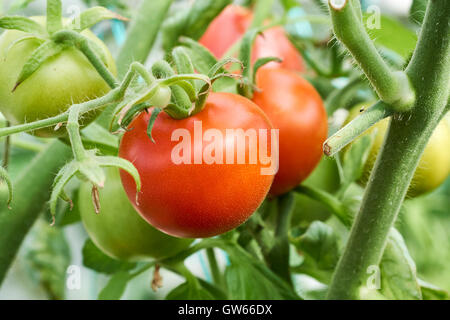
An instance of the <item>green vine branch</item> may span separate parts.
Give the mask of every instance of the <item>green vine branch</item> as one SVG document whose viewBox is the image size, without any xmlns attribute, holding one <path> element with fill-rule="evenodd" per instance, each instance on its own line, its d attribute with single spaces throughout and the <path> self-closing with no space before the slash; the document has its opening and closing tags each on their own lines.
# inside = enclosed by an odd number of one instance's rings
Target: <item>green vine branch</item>
<svg viewBox="0 0 450 320">
<path fill-rule="evenodd" d="M 328 299 L 359 299 L 368 278 L 368 267 L 379 265 L 387 240 L 388 235 L 395 221 L 417 166 L 429 139 L 446 109 L 450 90 L 450 7 L 450 1 L 429 0 L 426 15 L 417 46 L 412 59 L 406 71 L 413 87 L 417 89 L 417 98 L 410 112 L 402 115 L 396 114 L 392 117 L 385 141 L 374 167 L 365 193 L 360 211 L 356 217 L 345 249 L 336 269 L 328 293 Z M 331 6 L 334 25 L 339 37 L 343 39 L 349 38 L 353 41 L 343 41 L 353 51 L 358 52 L 355 56 L 366 71 L 374 69 L 373 80 L 382 81 L 384 76 L 389 77 L 384 68 L 373 68 L 374 64 L 379 65 L 379 62 L 366 61 L 373 54 L 367 52 L 372 45 L 362 38 L 361 43 L 370 47 L 361 48 L 357 45 L 358 33 L 361 37 L 361 30 L 353 34 L 352 27 L 358 16 L 348 1 L 344 1 L 343 7 L 339 8 Z"/>
<path fill-rule="evenodd" d="M 363 71 L 378 94 L 381 100 L 387 103 L 393 110 L 401 112 L 407 111 L 411 109 L 415 100 L 415 92 L 408 77 L 404 71 L 392 71 L 388 65 L 378 52 L 374 44 L 367 33 L 364 27 L 359 1 L 349 0 L 329 0 L 329 5 L 333 26 L 334 34 L 347 48 Z"/>
<path fill-rule="evenodd" d="M 325 155 L 329 156 L 333 156 L 375 124 L 384 119 L 393 115 L 393 113 L 384 102 L 380 101 L 368 109 L 324 142 L 324 147 L 323 147 Z"/>
</svg>

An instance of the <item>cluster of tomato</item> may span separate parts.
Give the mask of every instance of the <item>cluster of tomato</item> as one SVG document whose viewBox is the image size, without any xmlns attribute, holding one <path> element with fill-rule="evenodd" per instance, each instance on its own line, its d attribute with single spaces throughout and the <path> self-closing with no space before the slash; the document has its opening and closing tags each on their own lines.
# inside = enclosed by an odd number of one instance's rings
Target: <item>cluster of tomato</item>
<svg viewBox="0 0 450 320">
<path fill-rule="evenodd" d="M 244 222 L 253 214 L 268 195 L 274 197 L 290 191 L 309 176 L 321 159 L 323 143 L 328 135 L 327 115 L 321 98 L 315 89 L 300 75 L 304 68 L 301 56 L 289 41 L 282 28 L 274 26 L 258 36 L 254 44 L 252 61 L 269 56 L 279 57 L 282 62 L 271 62 L 259 69 L 256 75 L 256 88 L 252 100 L 236 94 L 214 92 L 210 94 L 203 112 L 182 120 L 176 120 L 162 112 L 155 121 L 152 133 L 155 143 L 146 135 L 150 114 L 142 113 L 133 121 L 121 140 L 119 156 L 132 162 L 139 172 L 142 182 L 142 190 L 137 199 L 135 181 L 126 173 L 108 169 L 106 186 L 100 193 L 101 214 L 96 215 L 91 199 L 91 186 L 85 182 L 81 187 L 79 204 L 83 222 L 91 238 L 104 252 L 119 259 L 138 260 L 147 257 L 162 258 L 184 249 L 193 241 L 188 238 L 210 237 L 232 230 Z M 13 124 L 40 119 L 58 114 L 73 103 L 78 103 L 106 94 L 108 87 L 81 53 L 74 49 L 67 50 L 47 62 L 15 91 L 11 92 L 15 80 L 31 52 L 39 46 L 39 42 L 19 41 L 24 34 L 19 31 L 7 31 L 0 38 L 0 109 Z M 228 129 L 280 130 L 278 143 L 269 139 L 268 144 L 276 143 L 279 151 L 279 170 L 273 175 L 261 175 L 262 163 L 230 164 L 176 164 L 171 157 L 177 142 L 172 140 L 172 133 L 178 129 L 186 129 L 193 137 L 195 125 L 199 121 L 205 129 L 216 129 L 223 132 Z M 252 18 L 251 10 L 236 6 L 229 6 L 213 21 L 199 42 L 206 47 L 219 59 L 248 31 Z M 106 47 L 86 30 L 87 35 L 99 43 L 107 54 L 107 66 L 115 74 L 115 66 Z M 246 154 L 260 154 L 260 144 L 246 144 Z M 39 136 L 56 136 L 50 129 L 36 132 Z M 226 142 L 222 151 L 226 153 Z"/>
</svg>

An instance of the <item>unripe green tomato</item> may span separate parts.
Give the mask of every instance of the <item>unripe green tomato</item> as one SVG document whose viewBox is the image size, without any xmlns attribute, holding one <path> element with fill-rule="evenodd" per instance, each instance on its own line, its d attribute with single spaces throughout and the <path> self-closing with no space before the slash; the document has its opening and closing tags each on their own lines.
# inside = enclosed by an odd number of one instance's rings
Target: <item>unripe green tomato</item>
<svg viewBox="0 0 450 320">
<path fill-rule="evenodd" d="M 433 133 L 421 158 L 407 193 L 407 197 L 415 197 L 432 191 L 441 185 L 446 179 L 450 172 L 450 132 L 449 115 L 446 115 L 441 121 Z M 380 149 L 384 141 L 384 137 L 388 128 L 389 123 L 389 119 L 384 119 L 365 132 L 364 135 L 371 134 L 373 130 L 377 129 L 375 140 L 364 168 L 363 175 L 360 181 L 362 185 L 366 185 Z M 360 114 L 361 110 L 369 108 L 374 103 L 363 103 L 352 108 L 346 122 L 346 124 Z"/>
<path fill-rule="evenodd" d="M 18 40 L 31 34 L 15 30 L 7 30 L 0 37 L 0 110 L 6 118 L 14 125 L 30 122 L 54 116 L 66 111 L 71 105 L 84 102 L 104 95 L 111 90 L 82 52 L 75 48 L 68 48 L 46 61 L 27 79 L 12 92 L 21 71 L 23 67 L 35 49 L 39 47 L 40 43 L 32 38 L 13 43 Z M 106 61 L 106 66 L 112 73 L 116 75 L 116 67 L 111 54 L 103 42 L 99 39 L 88 29 L 81 33 L 97 44 L 103 51 Z M 34 134 L 41 137 L 55 137 L 65 135 L 66 131 L 62 128 L 56 131 L 51 127 L 35 131 Z M 86 124 L 94 119 L 97 113 L 91 113 L 83 118 L 82 124 Z M 45 26 L 45 17 L 34 17 L 33 19 Z"/>
<path fill-rule="evenodd" d="M 97 247 L 101 249 L 104 253 L 116 259 L 130 261 L 139 261 L 154 258 L 158 259 L 168 257 L 180 252 L 189 247 L 193 240 L 189 239 L 178 239 L 165 234 L 159 231 L 146 222 L 135 210 L 129 201 L 121 183 L 118 170 L 114 168 L 109 168 L 106 172 L 106 177 L 105 187 L 99 190 L 100 206 L 100 213 L 96 215 L 91 195 L 92 185 L 86 182 L 82 183 L 79 193 L 78 205 L 83 224 L 88 234 Z"/>
</svg>

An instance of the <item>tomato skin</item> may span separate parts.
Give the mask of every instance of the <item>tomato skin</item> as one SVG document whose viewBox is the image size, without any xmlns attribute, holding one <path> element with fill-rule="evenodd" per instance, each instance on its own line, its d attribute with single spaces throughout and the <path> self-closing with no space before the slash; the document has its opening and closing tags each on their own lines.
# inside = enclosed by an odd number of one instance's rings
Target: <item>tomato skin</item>
<svg viewBox="0 0 450 320">
<path fill-rule="evenodd" d="M 247 220 L 259 206 L 267 194 L 273 179 L 273 175 L 261 175 L 261 164 L 251 164 L 247 161 L 243 164 L 175 164 L 171 157 L 172 151 L 179 142 L 170 140 L 175 129 L 186 128 L 194 138 L 194 122 L 201 121 L 204 132 L 208 129 L 217 129 L 224 133 L 226 129 L 272 129 L 271 123 L 259 107 L 246 98 L 230 93 L 210 93 L 204 110 L 188 119 L 174 120 L 164 113 L 159 114 L 151 133 L 156 143 L 151 142 L 146 133 L 149 115 L 144 113 L 135 119 L 130 125 L 131 130 L 126 132 L 121 142 L 119 156 L 132 162 L 140 173 L 142 184 L 142 190 L 136 205 L 136 190 L 134 181 L 128 173 L 121 171 L 122 181 L 129 198 L 137 210 L 148 222 L 161 231 L 177 237 L 202 238 L 218 235 L 235 228 Z M 222 148 L 224 155 L 231 139 L 227 139 Z M 258 151 L 251 147 L 246 143 L 246 153 Z M 269 152 L 272 145 L 270 136 L 268 140 Z M 209 143 L 203 142 L 203 151 Z"/>
<path fill-rule="evenodd" d="M 450 116 L 447 114 L 441 121 L 433 133 L 429 141 L 421 158 L 407 193 L 407 197 L 416 197 L 431 192 L 442 184 L 447 178 L 450 173 L 450 136 Z M 364 187 L 368 181 L 379 152 L 383 144 L 385 135 L 389 125 L 389 119 L 384 119 L 368 130 L 362 135 L 371 134 L 374 130 L 378 130 L 375 137 L 375 140 L 364 168 L 363 174 L 360 182 Z M 362 103 L 352 108 L 348 117 L 344 125 L 348 123 L 360 114 L 360 110 L 369 108 L 374 103 Z M 345 152 L 349 149 L 348 147 L 343 151 Z"/>
<path fill-rule="evenodd" d="M 241 38 L 250 27 L 253 16 L 252 12 L 246 8 L 235 5 L 230 5 L 224 9 L 220 15 L 215 18 L 199 41 L 199 42 L 206 47 L 219 59 Z M 280 67 L 299 72 L 304 71 L 304 67 L 302 57 L 289 40 L 281 27 L 274 27 L 264 31 L 263 36 L 258 36 L 253 47 L 252 58 L 252 63 L 256 62 L 259 58 L 268 57 L 278 57 L 283 60 L 281 63 L 273 62 L 267 64 L 262 68 Z"/>
<path fill-rule="evenodd" d="M 116 259 L 128 261 L 138 261 L 147 260 L 153 257 L 157 259 L 171 256 L 189 247 L 193 240 L 173 238 L 155 229 L 144 220 L 140 216 L 134 209 L 128 199 L 121 183 L 118 169 L 113 168 L 109 168 L 106 173 L 107 177 L 105 187 L 99 191 L 101 210 L 99 214 L 96 214 L 93 205 L 91 195 L 91 184 L 87 182 L 82 183 L 79 194 L 79 199 L 78 203 L 83 224 L 92 241 L 106 254 Z"/>
<path fill-rule="evenodd" d="M 257 74 L 256 84 L 259 89 L 254 92 L 253 101 L 262 108 L 272 122 L 275 129 L 280 129 L 279 136 L 280 167 L 269 194 L 276 196 L 287 192 L 299 184 L 307 178 L 318 164 L 322 156 L 322 146 L 327 137 L 328 129 L 327 115 L 321 98 L 312 85 L 292 71 L 279 68 L 270 68 L 268 69 L 260 69 Z"/>
<path fill-rule="evenodd" d="M 229 5 L 212 21 L 208 28 L 199 41 L 203 45 L 209 49 L 217 58 L 221 58 L 232 46 L 235 43 L 242 37 L 250 26 L 252 18 L 252 14 L 251 11 L 243 7 L 235 5 Z"/>
<path fill-rule="evenodd" d="M 110 89 L 87 59 L 78 49 L 70 48 L 48 60 L 33 74 L 12 92 L 22 68 L 32 53 L 40 44 L 35 40 L 25 40 L 8 49 L 14 41 L 28 35 L 23 32 L 15 30 L 7 30 L 0 37 L 0 91 L 0 110 L 11 124 L 15 125 L 55 116 L 67 110 L 72 104 L 86 101 L 105 95 Z M 90 30 L 86 30 L 81 33 L 99 45 L 103 50 L 106 57 L 108 69 L 116 75 L 116 67 L 113 59 L 107 47 Z M 52 127 L 34 131 L 35 135 L 42 137 L 56 137 L 65 135 L 66 131 L 62 128 L 55 132 Z M 96 114 L 89 114 L 82 123 L 86 124 L 95 118 Z M 45 26 L 45 18 L 36 16 L 34 20 Z"/>
</svg>

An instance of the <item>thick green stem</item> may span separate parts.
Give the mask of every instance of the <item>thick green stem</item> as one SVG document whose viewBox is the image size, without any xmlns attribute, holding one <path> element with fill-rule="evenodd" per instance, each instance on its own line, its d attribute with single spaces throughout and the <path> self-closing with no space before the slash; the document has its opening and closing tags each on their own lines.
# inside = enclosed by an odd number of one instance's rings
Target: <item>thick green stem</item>
<svg viewBox="0 0 450 320">
<path fill-rule="evenodd" d="M 324 153 L 328 156 L 333 156 L 343 148 L 378 122 L 392 115 L 393 113 L 386 104 L 380 101 L 364 112 L 328 139 L 324 142 Z"/>
<path fill-rule="evenodd" d="M 69 117 L 69 111 L 61 114 L 60 115 L 45 119 L 23 124 L 10 127 L 2 128 L 0 130 L 0 137 L 11 135 L 17 133 L 31 131 L 43 128 L 54 126 L 58 126 L 63 123 L 67 122 Z M 80 111 L 80 115 L 100 108 L 108 104 L 110 104 L 121 98 L 119 94 L 119 88 L 111 91 L 106 95 L 102 97 L 80 104 L 81 108 Z"/>
<path fill-rule="evenodd" d="M 141 6 L 138 8 L 136 17 L 133 20 L 133 22 L 128 31 L 127 39 L 124 44 L 122 49 L 119 54 L 117 61 L 119 76 L 123 76 L 127 71 L 130 65 L 133 61 L 137 61 L 144 63 L 156 39 L 157 34 L 164 19 L 173 0 L 147 0 L 142 2 Z"/>
<path fill-rule="evenodd" d="M 430 0 L 428 6 L 427 12 L 417 47 L 407 72 L 414 86 L 417 90 L 417 100 L 410 114 L 395 115 L 391 122 L 384 145 L 376 163 L 365 194 L 360 212 L 356 218 L 349 237 L 348 242 L 334 275 L 329 289 L 328 298 L 333 299 L 354 299 L 359 298 L 359 290 L 366 282 L 369 275 L 367 271 L 370 266 L 378 265 L 382 256 L 386 243 L 388 234 L 395 221 L 420 158 L 433 131 L 437 126 L 448 101 L 450 86 L 450 1 Z"/>
<path fill-rule="evenodd" d="M 217 286 L 221 287 L 224 285 L 222 275 L 221 273 L 218 265 L 214 248 L 207 248 L 206 251 L 208 261 L 213 281 Z"/>
<path fill-rule="evenodd" d="M 288 283 L 292 284 L 289 261 L 290 263 L 289 234 L 290 221 L 295 205 L 294 193 L 289 193 L 279 197 L 275 237 L 275 242 L 273 246 L 266 257 L 267 262 L 271 270 L 278 275 Z"/>
<path fill-rule="evenodd" d="M 336 198 L 332 195 L 322 190 L 302 185 L 295 188 L 295 191 L 319 202 L 327 206 L 339 220 L 341 222 L 346 226 L 350 226 L 352 219 L 349 215 L 344 205 Z"/>
<path fill-rule="evenodd" d="M 15 187 L 14 192 L 14 199 L 11 205 L 12 210 L 9 210 L 5 207 L 0 208 L 0 283 L 4 280 L 6 273 L 18 250 L 25 236 L 35 221 L 42 209 L 45 203 L 49 198 L 55 172 L 70 158 L 72 150 L 59 141 L 54 141 L 43 152 L 38 155 L 13 183 Z"/>
<path fill-rule="evenodd" d="M 10 155 L 11 141 L 11 137 L 9 136 L 7 136 L 5 140 L 4 149 L 3 159 L 3 163 L 2 164 L 3 168 L 7 169 L 9 162 Z M 6 126 L 7 127 L 9 127 L 9 121 L 7 121 Z"/>
<path fill-rule="evenodd" d="M 330 13 L 332 18 L 334 32 L 336 36 L 348 49 L 366 75 L 372 85 L 379 95 L 380 99 L 392 106 L 395 110 L 402 111 L 407 111 L 414 105 L 415 95 L 408 78 L 404 72 L 393 72 L 378 52 L 374 44 L 365 30 L 361 16 L 361 10 L 359 6 L 359 2 L 348 0 L 329 0 Z"/>
</svg>

